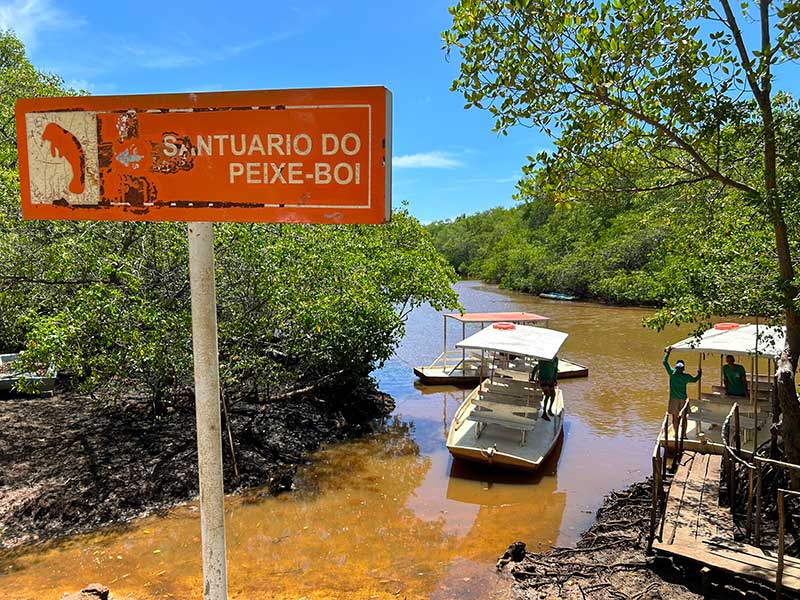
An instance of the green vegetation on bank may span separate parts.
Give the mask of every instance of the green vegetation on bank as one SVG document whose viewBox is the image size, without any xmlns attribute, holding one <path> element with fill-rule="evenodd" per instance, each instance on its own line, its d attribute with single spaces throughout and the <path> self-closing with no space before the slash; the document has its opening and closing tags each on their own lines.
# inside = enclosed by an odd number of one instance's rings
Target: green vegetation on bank
<svg viewBox="0 0 800 600">
<path fill-rule="evenodd" d="M 53 365 L 72 374 L 73 384 L 107 403 L 135 388 L 148 391 L 160 411 L 174 395 L 192 387 L 191 319 L 186 226 L 180 223 L 57 222 L 21 220 L 13 113 L 16 97 L 69 94 L 58 77 L 38 72 L 27 59 L 22 45 L 10 32 L 0 34 L 0 201 L 0 351 L 24 350 L 24 360 L 31 365 Z M 433 248 L 429 237 L 418 221 L 401 208 L 387 226 L 310 226 L 267 224 L 216 224 L 216 246 L 220 363 L 223 389 L 229 394 L 279 395 L 320 385 L 345 391 L 360 383 L 390 355 L 403 333 L 406 314 L 414 307 L 426 302 L 438 309 L 457 307 L 457 297 L 449 285 L 456 279 L 453 270 Z"/>
<path fill-rule="evenodd" d="M 546 194 L 527 198 L 516 207 L 493 209 L 427 225 L 435 244 L 462 277 L 482 279 L 515 290 L 536 293 L 555 291 L 615 304 L 666 306 L 675 321 L 685 322 L 715 314 L 781 314 L 781 298 L 774 284 L 774 251 L 771 244 L 769 224 L 758 209 L 734 194 L 723 194 L 707 185 L 637 194 L 591 194 L 569 203 L 557 202 Z M 791 248 L 800 248 L 796 212 L 788 216 Z M 655 324 L 665 323 L 665 315 L 656 315 Z"/>
<path fill-rule="evenodd" d="M 666 251 L 675 238 L 670 229 L 671 219 L 641 202 L 632 202 L 632 206 L 576 204 L 567 210 L 545 200 L 507 209 L 498 208 L 448 221 L 434 222 L 427 226 L 438 250 L 444 254 L 461 276 L 494 282 L 508 288 L 534 293 L 555 291 L 622 304 L 658 304 L 663 297 L 671 266 L 676 259 Z"/>
</svg>

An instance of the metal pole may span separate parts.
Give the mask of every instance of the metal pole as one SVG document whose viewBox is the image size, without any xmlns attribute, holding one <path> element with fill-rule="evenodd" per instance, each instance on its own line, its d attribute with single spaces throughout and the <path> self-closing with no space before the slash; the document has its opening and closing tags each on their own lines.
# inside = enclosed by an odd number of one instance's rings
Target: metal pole
<svg viewBox="0 0 800 600">
<path fill-rule="evenodd" d="M 447 316 L 443 315 L 443 365 L 442 365 L 444 373 L 446 374 L 447 364 Z"/>
<path fill-rule="evenodd" d="M 214 272 L 213 223 L 188 223 L 188 236 L 192 309 L 192 323 L 200 498 L 200 513 L 204 584 L 204 600 L 227 600 L 226 544 L 225 537 L 222 453 L 215 278 Z"/>
<path fill-rule="evenodd" d="M 466 349 L 462 347 L 462 371 L 466 376 L 466 366 L 465 361 L 466 355 L 465 357 Z M 466 338 L 465 331 L 465 326 L 466 328 L 465 322 L 462 321 L 462 341 Z"/>
</svg>

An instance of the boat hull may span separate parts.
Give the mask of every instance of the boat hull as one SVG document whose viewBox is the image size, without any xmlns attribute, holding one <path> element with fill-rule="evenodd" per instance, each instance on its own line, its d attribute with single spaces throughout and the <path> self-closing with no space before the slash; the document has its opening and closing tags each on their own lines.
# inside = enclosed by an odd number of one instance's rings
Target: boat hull
<svg viewBox="0 0 800 600">
<path fill-rule="evenodd" d="M 490 466 L 513 470 L 529 472 L 536 472 L 547 460 L 557 445 L 563 434 L 563 424 L 560 423 L 558 433 L 555 438 L 551 447 L 546 453 L 542 455 L 541 460 L 534 462 L 509 454 L 496 452 L 491 458 L 488 458 L 483 450 L 476 448 L 453 446 L 448 445 L 448 449 L 453 457 L 458 459 Z"/>
<path fill-rule="evenodd" d="M 474 408 L 474 403 L 481 388 L 476 388 L 467 398 L 457 411 L 450 425 L 447 441 L 448 450 L 455 458 L 494 467 L 532 472 L 537 471 L 557 446 L 563 434 L 563 397 L 560 389 L 557 394 L 553 409 L 554 414 L 549 421 L 538 419 L 534 428 L 527 435 L 526 443 L 522 444 L 522 432 L 517 430 L 494 424 L 486 424 L 478 436 L 477 424 L 467 418 Z"/>
</svg>

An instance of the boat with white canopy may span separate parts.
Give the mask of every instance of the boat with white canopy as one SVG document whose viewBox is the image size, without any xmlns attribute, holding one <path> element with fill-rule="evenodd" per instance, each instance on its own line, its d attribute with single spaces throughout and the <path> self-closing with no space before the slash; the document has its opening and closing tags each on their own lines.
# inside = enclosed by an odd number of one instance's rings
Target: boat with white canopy
<svg viewBox="0 0 800 600">
<path fill-rule="evenodd" d="M 466 339 L 468 326 L 478 326 L 482 329 L 489 325 L 499 322 L 510 322 L 518 325 L 547 326 L 549 317 L 523 311 L 521 312 L 491 312 L 447 313 L 443 314 L 443 351 L 430 365 L 413 367 L 414 373 L 425 385 L 474 385 L 482 380 L 481 373 L 488 373 L 488 356 L 486 352 L 466 348 L 457 344 L 455 349 L 448 348 L 448 324 L 455 322 L 461 324 L 461 340 Z M 588 368 L 560 357 L 559 364 L 559 379 L 588 376 Z"/>
<path fill-rule="evenodd" d="M 694 396 L 690 393 L 690 409 L 687 414 L 688 424 L 684 447 L 691 450 L 701 447 L 710 451 L 719 445 L 720 451 L 722 447 L 721 431 L 725 419 L 735 403 L 739 404 L 740 425 L 745 435 L 744 443 L 751 442 L 754 447 L 768 439 L 771 420 L 771 401 L 774 384 L 775 360 L 783 348 L 785 339 L 785 328 L 754 324 L 720 323 L 698 336 L 691 336 L 672 345 L 673 352 L 688 352 L 697 355 L 697 367 L 701 368 L 706 360 L 719 355 L 720 370 L 718 383 L 708 386 L 709 377 L 705 377 L 699 382 Z M 746 372 L 746 391 L 744 396 L 728 395 L 723 378 L 723 366 L 726 355 L 731 355 L 742 364 Z M 674 433 L 670 428 L 670 439 L 674 441 Z M 687 370 L 691 368 L 687 360 Z"/>
<path fill-rule="evenodd" d="M 567 337 L 565 333 L 546 328 L 508 323 L 495 323 L 458 343 L 456 347 L 488 353 L 491 357 L 490 368 L 486 378 L 472 391 L 459 408 L 452 421 L 447 438 L 447 447 L 454 457 L 477 462 L 531 471 L 537 470 L 556 445 L 563 431 L 563 415 L 564 407 L 562 391 L 557 387 L 551 409 L 553 415 L 548 420 L 541 417 L 542 393 L 537 384 L 532 381 L 532 372 L 539 360 L 552 360 L 557 354 Z"/>
</svg>

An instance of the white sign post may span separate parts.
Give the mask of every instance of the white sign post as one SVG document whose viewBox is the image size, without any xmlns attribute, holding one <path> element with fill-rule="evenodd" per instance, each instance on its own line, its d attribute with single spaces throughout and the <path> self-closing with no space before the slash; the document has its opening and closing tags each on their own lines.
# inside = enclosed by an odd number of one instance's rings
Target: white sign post
<svg viewBox="0 0 800 600">
<path fill-rule="evenodd" d="M 227 581 L 222 454 L 215 278 L 214 265 L 214 236 L 212 223 L 188 223 L 188 235 L 192 317 L 196 416 L 197 428 L 202 553 L 204 580 L 204 600 L 227 600 Z"/>
</svg>

